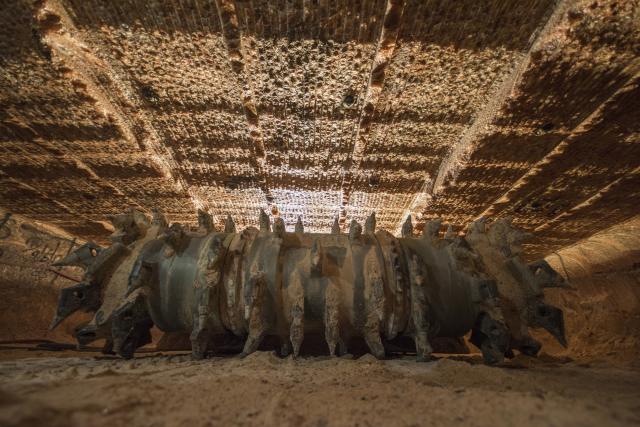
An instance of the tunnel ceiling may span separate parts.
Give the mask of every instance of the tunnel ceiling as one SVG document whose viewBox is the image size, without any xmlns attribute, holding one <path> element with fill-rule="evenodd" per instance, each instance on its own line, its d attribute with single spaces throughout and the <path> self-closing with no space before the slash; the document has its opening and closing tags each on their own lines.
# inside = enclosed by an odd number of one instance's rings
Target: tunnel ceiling
<svg viewBox="0 0 640 427">
<path fill-rule="evenodd" d="M 388 0 L 243 0 L 101 1 L 97 0 L 11 1 L 0 10 L 0 206 L 36 220 L 47 221 L 81 237 L 101 240 L 109 233 L 104 217 L 130 206 L 163 209 L 172 221 L 194 223 L 197 208 L 209 210 L 219 225 L 229 213 L 240 226 L 257 224 L 259 207 L 282 217 L 290 228 L 301 214 L 308 231 L 328 231 L 336 215 L 344 228 L 376 210 L 379 226 L 395 232 L 409 213 L 419 226 L 427 218 L 440 217 L 458 227 L 481 215 L 513 216 L 516 224 L 536 234 L 529 251 L 542 255 L 638 214 L 640 198 L 640 65 L 640 8 L 638 1 L 464 0 L 460 1 Z"/>
</svg>

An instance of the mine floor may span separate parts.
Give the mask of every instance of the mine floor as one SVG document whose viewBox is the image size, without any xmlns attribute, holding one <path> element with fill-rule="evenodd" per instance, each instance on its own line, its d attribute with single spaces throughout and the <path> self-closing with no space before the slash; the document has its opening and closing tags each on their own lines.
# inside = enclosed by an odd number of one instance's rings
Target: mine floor
<svg viewBox="0 0 640 427">
<path fill-rule="evenodd" d="M 348 426 L 383 425 L 387 426 L 448 425 L 482 426 L 577 426 L 640 425 L 640 370 L 636 367 L 614 367 L 601 363 L 578 363 L 570 360 L 517 358 L 501 367 L 483 366 L 478 356 L 441 358 L 429 363 L 416 363 L 409 356 L 380 362 L 369 355 L 356 359 L 319 357 L 294 360 L 279 358 L 269 352 L 258 352 L 244 359 L 230 357 L 193 361 L 188 354 L 146 354 L 129 361 L 65 351 L 54 353 L 4 349 L 0 354 L 0 425 L 93 426 L 233 425 Z"/>
</svg>

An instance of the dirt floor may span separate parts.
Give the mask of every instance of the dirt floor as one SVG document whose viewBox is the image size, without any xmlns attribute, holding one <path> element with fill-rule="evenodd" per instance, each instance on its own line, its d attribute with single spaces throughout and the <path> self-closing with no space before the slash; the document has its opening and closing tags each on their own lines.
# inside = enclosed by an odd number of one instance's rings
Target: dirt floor
<svg viewBox="0 0 640 427">
<path fill-rule="evenodd" d="M 488 367 L 481 364 L 478 356 L 441 358 L 430 363 L 416 363 L 410 356 L 380 362 L 368 354 L 362 357 L 282 359 L 269 352 L 258 352 L 244 359 L 229 357 L 192 361 L 187 354 L 146 354 L 129 361 L 74 352 L 45 352 L 2 350 L 0 356 L 0 425 L 95 426 L 229 425 L 354 426 L 381 425 L 560 426 L 640 425 L 640 369 L 636 367 L 612 367 L 600 363 L 580 364 L 569 360 L 545 358 L 538 360 L 519 357 L 501 367 Z"/>
</svg>

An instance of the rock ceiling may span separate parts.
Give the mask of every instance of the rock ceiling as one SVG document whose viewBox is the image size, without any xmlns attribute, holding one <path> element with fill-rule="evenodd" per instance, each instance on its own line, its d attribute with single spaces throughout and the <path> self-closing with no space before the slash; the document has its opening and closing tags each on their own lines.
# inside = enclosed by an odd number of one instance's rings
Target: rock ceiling
<svg viewBox="0 0 640 427">
<path fill-rule="evenodd" d="M 536 234 L 529 250 L 536 254 L 545 254 L 640 213 L 640 6 L 638 1 L 526 0 L 163 0 L 10 0 L 0 11 L 0 206 L 39 221 L 47 221 L 83 238 L 103 239 L 109 232 L 104 216 L 132 206 L 163 209 L 172 221 L 194 223 L 197 207 L 210 211 L 219 225 L 229 213 L 240 226 L 256 224 L 260 207 L 282 217 L 290 228 L 301 214 L 308 231 L 328 231 L 336 215 L 344 227 L 376 210 L 378 225 L 395 233 L 409 213 L 419 226 L 426 218 L 440 217 L 459 228 L 480 215 L 513 216 L 516 224 Z"/>
</svg>

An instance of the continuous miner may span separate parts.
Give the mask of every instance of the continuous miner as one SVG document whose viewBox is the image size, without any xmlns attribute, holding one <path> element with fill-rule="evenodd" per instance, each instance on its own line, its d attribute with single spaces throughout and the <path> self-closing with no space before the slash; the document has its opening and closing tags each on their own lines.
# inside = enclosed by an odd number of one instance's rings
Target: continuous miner
<svg viewBox="0 0 640 427">
<path fill-rule="evenodd" d="M 0 10 L 0 427 L 234 426 L 241 427 L 512 427 L 640 427 L 640 0 L 2 0 Z"/>
<path fill-rule="evenodd" d="M 340 233 L 337 220 L 330 234 L 305 233 L 300 218 L 293 232 L 288 232 L 281 217 L 273 221 L 261 210 L 259 228 L 249 227 L 238 233 L 231 217 L 227 218 L 224 231 L 214 231 L 210 215 L 200 210 L 198 231 L 190 231 L 179 224 L 170 225 L 158 210 L 151 220 L 134 208 L 127 212 L 110 218 L 115 230 L 107 249 L 88 242 L 58 262 L 57 266 L 77 266 L 87 269 L 81 283 L 62 290 L 53 327 L 77 310 L 96 312 L 91 322 L 76 329 L 78 343 L 85 345 L 97 339 L 106 339 L 105 352 L 113 352 L 130 359 L 138 348 L 151 342 L 150 330 L 154 325 L 164 332 L 189 332 L 193 357 L 201 360 L 224 335 L 244 339 L 241 357 L 256 351 L 267 336 L 278 338 L 280 355 L 298 355 L 305 336 L 312 334 L 323 336 L 330 355 L 347 353 L 353 338 L 363 338 L 373 356 L 383 359 L 391 347 L 416 352 L 418 361 L 429 360 L 433 349 L 431 342 L 439 338 L 460 339 L 470 332 L 470 342 L 481 350 L 485 363 L 496 364 L 517 351 L 534 357 L 540 350 L 540 343 L 529 335 L 529 328 L 543 328 L 566 347 L 562 310 L 544 302 L 543 288 L 567 286 L 565 280 L 543 260 L 526 265 L 519 256 L 525 234 L 511 227 L 508 218 L 488 224 L 484 218 L 471 223 L 465 236 L 459 236 L 449 228 L 440 239 L 441 221 L 428 222 L 421 237 L 414 237 L 410 216 L 402 228 L 402 237 L 397 238 L 385 230 L 377 230 L 374 212 L 362 226 L 353 220 L 347 234 Z M 402 338 L 412 338 L 410 347 Z"/>
</svg>

